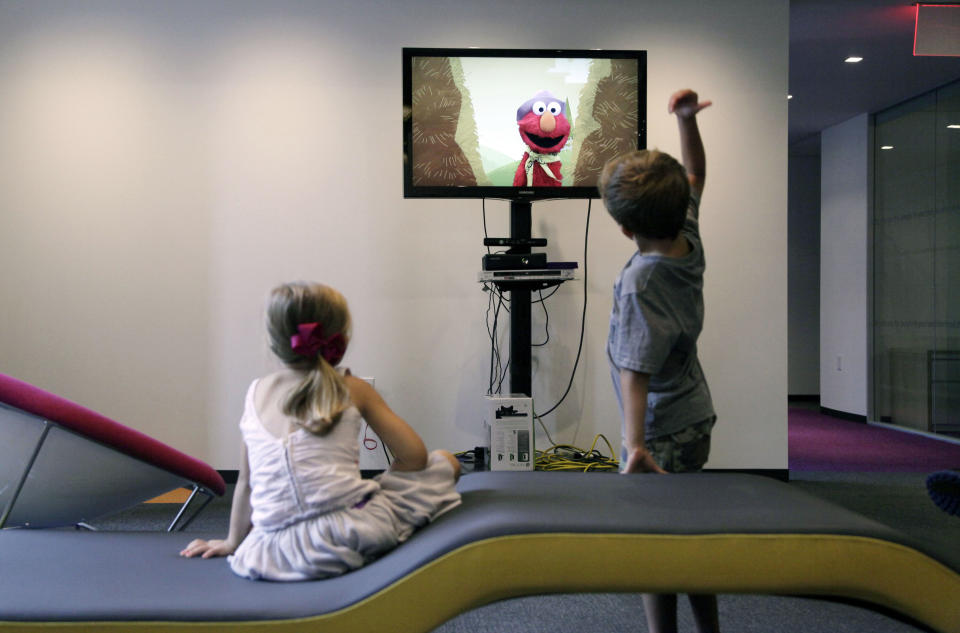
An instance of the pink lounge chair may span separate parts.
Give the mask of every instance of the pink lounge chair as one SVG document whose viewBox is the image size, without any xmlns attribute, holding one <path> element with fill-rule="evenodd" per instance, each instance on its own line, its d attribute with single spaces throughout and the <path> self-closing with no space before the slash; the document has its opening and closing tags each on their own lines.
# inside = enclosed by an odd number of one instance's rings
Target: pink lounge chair
<svg viewBox="0 0 960 633">
<path fill-rule="evenodd" d="M 93 411 L 7 375 L 0 374 L 0 528 L 21 527 L 37 528 L 82 525 L 97 517 L 133 506 L 179 487 L 191 488 L 192 492 L 169 526 L 168 531 L 185 528 L 214 497 L 225 494 L 225 482 L 218 472 L 205 463 L 178 451 L 142 433 L 120 424 Z M 199 494 L 203 499 L 190 516 L 182 521 L 188 508 Z"/>
</svg>

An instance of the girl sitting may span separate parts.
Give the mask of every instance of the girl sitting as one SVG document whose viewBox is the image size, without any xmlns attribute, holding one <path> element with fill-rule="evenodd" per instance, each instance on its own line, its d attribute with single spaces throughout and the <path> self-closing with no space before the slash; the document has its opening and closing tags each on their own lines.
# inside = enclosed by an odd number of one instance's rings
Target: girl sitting
<svg viewBox="0 0 960 633">
<path fill-rule="evenodd" d="M 195 539 L 180 553 L 184 558 L 226 556 L 234 573 L 248 578 L 287 581 L 330 577 L 350 571 L 405 541 L 414 530 L 461 503 L 455 484 L 461 471 L 456 457 L 445 451 L 427 452 L 423 442 L 414 430 L 394 412 L 367 382 L 336 369 L 349 343 L 350 317 L 345 298 L 333 288 L 313 283 L 291 283 L 272 290 L 266 317 L 271 349 L 286 368 L 254 381 L 249 387 L 240 424 L 244 444 L 227 539 Z M 358 436 L 364 419 L 394 455 L 390 469 L 375 479 L 362 479 L 358 464 L 359 449 Z"/>
</svg>

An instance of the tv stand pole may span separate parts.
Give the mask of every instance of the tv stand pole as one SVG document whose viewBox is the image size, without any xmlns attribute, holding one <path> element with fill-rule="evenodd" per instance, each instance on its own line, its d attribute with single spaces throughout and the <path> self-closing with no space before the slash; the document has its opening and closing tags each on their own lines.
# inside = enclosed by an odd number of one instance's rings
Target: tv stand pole
<svg viewBox="0 0 960 633">
<path fill-rule="evenodd" d="M 531 287 L 523 283 L 510 286 L 510 393 L 515 394 L 524 394 L 532 397 L 531 302 Z M 532 215 L 532 203 L 528 201 L 515 201 L 511 202 L 510 212 L 511 238 L 520 238 L 527 239 L 531 237 Z M 512 248 L 512 252 L 525 254 L 532 252 L 529 246 Z"/>
</svg>

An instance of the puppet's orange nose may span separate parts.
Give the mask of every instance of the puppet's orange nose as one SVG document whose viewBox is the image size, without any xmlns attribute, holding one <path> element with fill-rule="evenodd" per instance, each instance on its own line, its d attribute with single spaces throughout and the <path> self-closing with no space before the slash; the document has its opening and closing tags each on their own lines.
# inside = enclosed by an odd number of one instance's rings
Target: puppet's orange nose
<svg viewBox="0 0 960 633">
<path fill-rule="evenodd" d="M 540 127 L 543 132 L 551 133 L 555 130 L 557 125 L 555 116 L 549 112 L 545 112 L 541 117 L 540 122 Z"/>
</svg>

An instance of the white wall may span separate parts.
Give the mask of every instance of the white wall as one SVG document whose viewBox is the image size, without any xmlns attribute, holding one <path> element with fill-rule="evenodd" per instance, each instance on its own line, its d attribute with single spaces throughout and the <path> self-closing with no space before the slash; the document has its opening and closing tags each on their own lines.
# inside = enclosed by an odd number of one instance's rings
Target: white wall
<svg viewBox="0 0 960 633">
<path fill-rule="evenodd" d="M 820 353 L 820 400 L 823 407 L 857 415 L 867 416 L 869 304 L 867 269 L 868 263 L 870 193 L 870 116 L 864 114 L 822 131 L 821 208 Z"/>
<path fill-rule="evenodd" d="M 789 278 L 788 315 L 789 339 L 788 362 L 788 394 L 793 395 L 816 395 L 820 393 L 819 325 L 820 321 L 820 154 L 796 154 L 791 150 L 789 166 L 788 274 Z"/>
<path fill-rule="evenodd" d="M 711 468 L 786 468 L 787 360 L 787 1 L 561 2 L 361 1 L 347 3 L 170 1 L 155 3 L 0 0 L 0 267 L 0 370 L 85 404 L 222 468 L 236 468 L 239 439 L 236 425 L 248 381 L 273 367 L 262 342 L 262 304 L 271 285 L 302 277 L 328 282 L 346 293 L 355 317 L 355 339 L 345 361 L 360 375 L 373 376 L 386 399 L 421 432 L 430 447 L 471 448 L 480 442 L 479 400 L 486 387 L 489 348 L 484 323 L 486 297 L 475 281 L 483 248 L 480 201 L 404 200 L 401 193 L 400 50 L 402 46 L 641 48 L 649 50 L 649 143 L 677 152 L 676 125 L 665 112 L 667 97 L 677 88 L 692 86 L 717 104 L 700 117 L 711 168 L 702 213 L 708 263 L 706 286 L 707 319 L 700 349 L 720 417 Z M 618 415 L 603 354 L 612 281 L 631 249 L 597 202 L 590 227 L 589 302 L 584 356 L 569 398 L 547 421 L 555 440 L 586 445 L 601 431 L 618 447 Z M 536 353 L 535 399 L 545 409 L 563 393 L 576 352 L 583 281 L 567 284 L 550 302 L 551 346 Z M 581 259 L 586 202 L 538 202 L 534 207 L 534 235 L 549 237 L 551 259 Z M 494 201 L 487 204 L 491 235 L 507 234 L 508 206 Z"/>
</svg>

